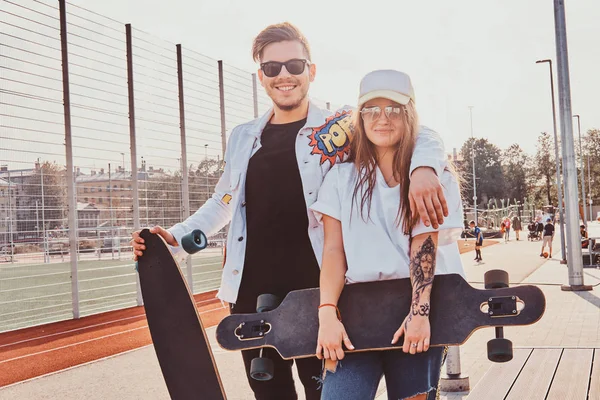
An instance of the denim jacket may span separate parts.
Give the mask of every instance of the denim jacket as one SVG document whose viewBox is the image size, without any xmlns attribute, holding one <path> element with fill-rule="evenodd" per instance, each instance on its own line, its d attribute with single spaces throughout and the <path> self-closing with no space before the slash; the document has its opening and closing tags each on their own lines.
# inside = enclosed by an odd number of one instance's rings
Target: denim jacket
<svg viewBox="0 0 600 400">
<path fill-rule="evenodd" d="M 168 229 L 179 243 L 184 235 L 195 229 L 201 229 L 207 236 L 211 236 L 230 223 L 227 241 L 227 255 L 221 280 L 221 284 L 217 297 L 231 303 L 235 304 L 242 277 L 246 247 L 245 181 L 249 160 L 261 147 L 261 133 L 273 115 L 272 109 L 256 120 L 235 127 L 231 133 L 226 149 L 224 171 L 211 198 L 186 220 Z M 309 208 L 317 199 L 318 192 L 326 174 L 333 165 L 346 159 L 349 150 L 350 136 L 350 109 L 342 109 L 334 113 L 320 108 L 310 101 L 306 125 L 298 132 L 295 145 L 297 161 L 303 187 L 309 224 L 308 233 L 317 261 L 321 264 L 324 238 L 323 227 Z M 445 160 L 444 145 L 437 132 L 421 126 L 411 163 L 411 173 L 416 167 L 427 166 L 433 168 L 440 177 Z M 173 254 L 181 259 L 187 255 L 179 245 L 172 248 Z"/>
</svg>

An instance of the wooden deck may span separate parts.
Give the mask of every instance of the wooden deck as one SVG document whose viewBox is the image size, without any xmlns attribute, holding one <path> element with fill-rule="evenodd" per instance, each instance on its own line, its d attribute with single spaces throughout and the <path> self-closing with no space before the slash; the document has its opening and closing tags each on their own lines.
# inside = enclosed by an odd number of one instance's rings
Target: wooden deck
<svg viewBox="0 0 600 400">
<path fill-rule="evenodd" d="M 493 364 L 469 395 L 467 400 L 600 400 L 600 348 L 547 348 L 515 348 L 513 361 L 501 364 Z"/>
</svg>

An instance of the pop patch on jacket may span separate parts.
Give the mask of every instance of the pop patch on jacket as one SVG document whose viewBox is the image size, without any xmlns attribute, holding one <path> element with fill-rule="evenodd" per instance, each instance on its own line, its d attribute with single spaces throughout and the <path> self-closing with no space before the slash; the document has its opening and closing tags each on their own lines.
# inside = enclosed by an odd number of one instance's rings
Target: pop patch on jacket
<svg viewBox="0 0 600 400">
<path fill-rule="evenodd" d="M 351 110 L 344 110 L 326 119 L 325 124 L 312 130 L 314 131 L 308 136 L 310 140 L 310 146 L 313 147 L 311 154 L 317 154 L 321 155 L 320 165 L 324 163 L 328 160 L 333 167 L 337 160 L 342 161 L 349 152 L 351 133 Z"/>
</svg>

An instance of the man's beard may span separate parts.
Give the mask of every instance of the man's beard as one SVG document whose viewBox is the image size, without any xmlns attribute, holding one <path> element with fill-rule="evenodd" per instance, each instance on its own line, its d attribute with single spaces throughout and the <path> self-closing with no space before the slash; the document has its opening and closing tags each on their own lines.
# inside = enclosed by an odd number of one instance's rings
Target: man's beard
<svg viewBox="0 0 600 400">
<path fill-rule="evenodd" d="M 302 103 L 307 96 L 308 94 L 308 90 L 307 90 L 302 93 L 302 94 L 298 101 L 292 104 L 281 104 L 272 98 L 272 100 L 276 107 L 283 111 L 291 111 L 296 109 L 300 107 Z M 273 90 L 278 90 L 275 88 L 273 88 Z"/>
</svg>

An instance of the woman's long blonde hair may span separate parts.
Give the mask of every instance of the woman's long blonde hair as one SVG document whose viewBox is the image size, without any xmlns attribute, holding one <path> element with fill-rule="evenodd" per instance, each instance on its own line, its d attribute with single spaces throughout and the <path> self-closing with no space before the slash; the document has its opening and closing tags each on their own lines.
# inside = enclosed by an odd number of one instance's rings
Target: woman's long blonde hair
<svg viewBox="0 0 600 400">
<path fill-rule="evenodd" d="M 418 115 L 414 103 L 411 99 L 406 106 L 400 105 L 402 110 L 400 123 L 402 130 L 401 138 L 395 147 L 393 161 L 393 177 L 399 183 L 400 201 L 396 222 L 398 226 L 401 220 L 403 232 L 408 235 L 418 220 L 418 215 L 412 216 L 409 199 L 409 188 L 410 180 L 409 176 L 411 160 L 419 128 Z M 370 216 L 371 204 L 373 192 L 376 184 L 377 153 L 374 144 L 369 141 L 360 112 L 364 106 L 352 115 L 353 139 L 350 146 L 350 154 L 347 162 L 353 162 L 357 168 L 359 177 L 353 192 L 353 202 L 358 203 L 358 197 L 360 192 L 360 207 L 361 217 L 366 221 Z M 367 213 L 366 218 L 364 212 L 366 207 Z"/>
</svg>

